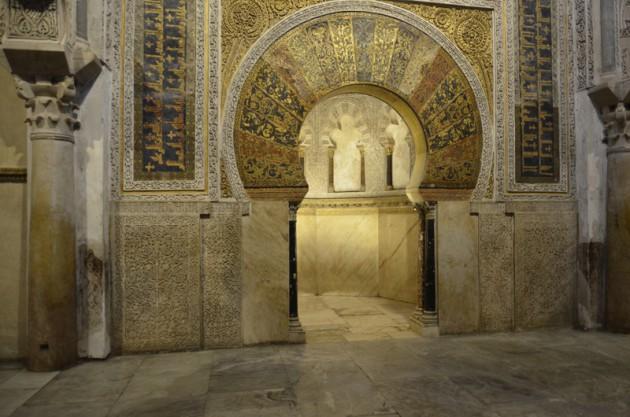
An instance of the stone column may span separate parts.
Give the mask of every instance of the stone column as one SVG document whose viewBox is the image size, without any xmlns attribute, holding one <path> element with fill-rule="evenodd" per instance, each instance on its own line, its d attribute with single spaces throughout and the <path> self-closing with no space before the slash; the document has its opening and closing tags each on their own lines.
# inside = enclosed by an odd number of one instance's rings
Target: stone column
<svg viewBox="0 0 630 417">
<path fill-rule="evenodd" d="M 413 330 L 426 336 L 438 336 L 437 289 L 436 263 L 435 252 L 435 235 L 436 207 L 434 203 L 426 203 L 424 206 L 417 205 L 416 209 L 420 215 L 420 227 L 419 248 L 421 260 L 419 269 L 420 275 L 418 294 L 418 305 L 416 310 L 410 319 Z"/>
<path fill-rule="evenodd" d="M 438 336 L 438 304 L 436 256 L 436 205 L 433 201 L 432 203 L 427 203 L 427 207 L 425 217 L 426 221 L 425 226 L 425 253 L 423 296 L 423 314 L 422 318 L 423 328 L 423 335 L 427 335 Z"/>
<path fill-rule="evenodd" d="M 419 222 L 418 229 L 418 278 L 417 301 L 416 309 L 410 318 L 410 322 L 412 330 L 418 333 L 422 333 L 423 300 L 424 273 L 425 267 L 424 268 L 425 258 L 424 250 L 425 244 L 425 206 L 422 204 L 416 204 L 414 210 L 418 215 Z"/>
<path fill-rule="evenodd" d="M 393 154 L 395 143 L 393 139 L 387 138 L 389 139 L 381 139 L 380 142 L 385 150 L 386 162 L 386 190 L 393 190 Z"/>
<path fill-rule="evenodd" d="M 328 161 L 328 193 L 335 193 L 334 176 L 334 158 L 336 147 L 331 145 L 329 145 L 327 149 Z"/>
<path fill-rule="evenodd" d="M 29 174 L 30 184 L 30 207 L 28 273 L 29 300 L 28 317 L 28 369 L 35 371 L 48 371 L 66 368 L 76 362 L 77 356 L 76 289 L 75 264 L 74 171 L 74 132 L 79 126 L 77 119 L 77 107 L 73 102 L 76 93 L 73 78 L 67 76 L 62 82 L 56 82 L 39 78 L 32 82 L 16 78 L 18 95 L 26 101 L 27 115 L 26 122 L 30 128 L 31 162 Z"/>
<path fill-rule="evenodd" d="M 630 332 L 630 273 L 630 110 L 630 94 L 628 86 L 620 84 L 611 89 L 607 86 L 595 88 L 590 93 L 591 98 L 599 109 L 605 126 L 605 141 L 608 145 L 607 200 L 607 240 L 606 324 L 609 329 L 616 331 Z"/>
<path fill-rule="evenodd" d="M 298 299 L 298 287 L 297 242 L 297 211 L 299 207 L 299 203 L 290 201 L 289 206 L 289 343 L 305 343 L 305 334 L 303 329 L 299 320 Z"/>
</svg>

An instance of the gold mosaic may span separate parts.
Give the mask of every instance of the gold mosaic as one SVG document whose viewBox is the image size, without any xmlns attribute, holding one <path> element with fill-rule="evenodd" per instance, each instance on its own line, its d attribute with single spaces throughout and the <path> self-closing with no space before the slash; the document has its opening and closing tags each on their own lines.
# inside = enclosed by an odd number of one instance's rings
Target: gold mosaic
<svg viewBox="0 0 630 417">
<path fill-rule="evenodd" d="M 337 13 L 309 21 L 286 34 L 265 53 L 247 79 L 239 104 L 235 137 L 235 144 L 240 173 L 246 188 L 285 188 L 306 186 L 297 149 L 297 140 L 304 117 L 318 100 L 336 89 L 353 84 L 370 84 L 398 94 L 408 103 L 418 116 L 428 143 L 428 171 L 424 186 L 456 188 L 474 188 L 478 176 L 482 134 L 475 96 L 465 76 L 449 55 L 423 32 L 396 19 L 364 13 Z M 434 13 L 432 18 L 443 28 L 457 34 L 458 28 L 452 24 L 457 9 L 449 9 L 446 17 Z M 468 37 L 461 42 L 473 42 Z"/>
</svg>

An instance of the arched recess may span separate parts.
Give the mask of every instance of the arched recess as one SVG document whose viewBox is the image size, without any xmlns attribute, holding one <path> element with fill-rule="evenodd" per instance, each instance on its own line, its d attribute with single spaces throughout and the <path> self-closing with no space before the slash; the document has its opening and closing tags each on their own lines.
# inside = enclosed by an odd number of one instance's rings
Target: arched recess
<svg viewBox="0 0 630 417">
<path fill-rule="evenodd" d="M 322 101 L 332 97 L 347 94 L 362 94 L 372 96 L 386 103 L 398 113 L 409 129 L 414 142 L 415 158 L 415 162 L 406 191 L 409 198 L 412 202 L 420 203 L 423 199 L 419 191 L 421 185 L 425 177 L 428 146 L 423 127 L 414 110 L 403 98 L 389 90 L 382 87 L 370 84 L 352 84 L 337 89 L 328 94 L 320 99 Z"/>
<path fill-rule="evenodd" d="M 222 155 L 233 195 L 237 199 L 247 200 L 246 189 L 264 194 L 293 198 L 305 194 L 306 185 L 299 162 L 298 139 L 301 124 L 310 109 L 322 98 L 346 89 L 378 88 L 398 97 L 410 107 L 420 122 L 427 145 L 426 162 L 422 189 L 470 190 L 475 198 L 481 198 L 487 189 L 492 165 L 492 140 L 488 101 L 481 84 L 462 52 L 437 29 L 425 20 L 401 8 L 375 1 L 332 1 L 303 9 L 279 23 L 263 35 L 249 51 L 230 85 L 224 114 Z"/>
</svg>

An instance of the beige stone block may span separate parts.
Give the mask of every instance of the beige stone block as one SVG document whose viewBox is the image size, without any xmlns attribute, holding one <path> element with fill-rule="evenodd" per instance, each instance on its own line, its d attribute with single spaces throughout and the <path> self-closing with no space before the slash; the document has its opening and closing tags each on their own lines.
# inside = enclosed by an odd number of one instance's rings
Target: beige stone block
<svg viewBox="0 0 630 417">
<path fill-rule="evenodd" d="M 26 257 L 26 233 L 27 229 L 26 220 L 26 184 L 18 183 L 0 183 L 0 252 L 0 360 L 21 358 L 25 356 L 27 300 Z"/>
<path fill-rule="evenodd" d="M 572 324 L 574 304 L 577 246 L 577 223 L 576 212 L 563 210 L 564 207 L 549 204 L 545 206 L 527 207 L 522 211 L 517 207 L 515 214 L 515 285 L 516 327 L 522 329 L 552 326 L 567 326 Z"/>
<path fill-rule="evenodd" d="M 242 244 L 243 256 L 242 274 L 243 278 L 243 309 L 242 314 L 243 338 L 245 344 L 254 344 L 274 342 L 284 342 L 288 340 L 289 292 L 289 256 L 288 235 L 289 207 L 287 201 L 252 201 L 250 215 L 243 218 L 243 240 Z"/>
<path fill-rule="evenodd" d="M 470 215 L 470 202 L 451 202 L 439 202 L 437 209 L 437 259 L 439 326 L 440 333 L 444 334 L 465 333 L 479 331 L 479 315 L 480 309 L 479 300 L 478 253 L 478 217 Z"/>
<path fill-rule="evenodd" d="M 379 215 L 379 296 L 395 300 L 412 303 L 416 303 L 418 295 L 419 271 L 419 215 L 410 207 L 400 209 L 381 209 Z"/>
<path fill-rule="evenodd" d="M 480 331 L 507 331 L 513 329 L 514 307 L 514 244 L 513 217 L 500 213 L 496 214 L 480 213 L 479 218 L 479 267 L 481 315 L 480 322 Z"/>
</svg>

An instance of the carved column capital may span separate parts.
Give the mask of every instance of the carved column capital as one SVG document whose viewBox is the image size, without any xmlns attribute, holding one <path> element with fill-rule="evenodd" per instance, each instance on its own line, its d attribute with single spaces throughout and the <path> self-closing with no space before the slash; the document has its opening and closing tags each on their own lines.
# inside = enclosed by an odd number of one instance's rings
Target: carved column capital
<svg viewBox="0 0 630 417">
<path fill-rule="evenodd" d="M 47 79 L 38 79 L 34 82 L 27 81 L 19 77 L 15 76 L 18 97 L 24 99 L 27 112 L 26 122 L 31 128 L 30 140 L 58 140 L 74 142 L 74 131 L 80 128 L 78 120 L 78 107 L 74 102 L 76 91 L 73 77 L 67 77 L 62 81 L 55 83 Z"/>
<path fill-rule="evenodd" d="M 630 112 L 627 107 L 623 102 L 619 102 L 614 108 L 602 108 L 602 117 L 605 127 L 605 141 L 609 146 L 608 153 L 626 152 L 630 152 Z"/>
<path fill-rule="evenodd" d="M 608 85 L 604 85 L 593 88 L 589 91 L 589 95 L 600 115 L 605 128 L 604 132 L 605 136 L 604 142 L 609 145 L 608 153 L 630 152 L 630 86 L 625 83 L 620 83 L 612 87 Z"/>
</svg>

